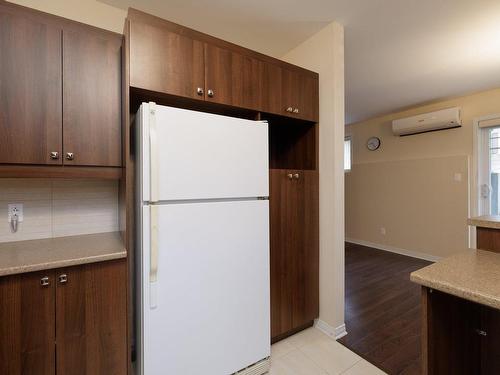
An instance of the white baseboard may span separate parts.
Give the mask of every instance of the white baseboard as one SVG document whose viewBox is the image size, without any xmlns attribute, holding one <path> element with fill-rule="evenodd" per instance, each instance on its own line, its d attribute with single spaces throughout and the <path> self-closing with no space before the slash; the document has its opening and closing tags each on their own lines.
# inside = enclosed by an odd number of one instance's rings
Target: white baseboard
<svg viewBox="0 0 500 375">
<path fill-rule="evenodd" d="M 345 324 L 343 324 L 337 327 L 333 327 L 327 323 L 319 319 L 316 319 L 314 323 L 315 327 L 327 335 L 337 340 L 348 334 L 347 333 Z"/>
<path fill-rule="evenodd" d="M 349 238 L 345 238 L 345 242 L 347 242 L 364 246 L 375 248 L 381 250 L 399 254 L 408 256 L 429 261 L 435 262 L 441 259 L 441 257 L 436 256 L 420 252 L 413 251 L 399 248 L 392 246 L 373 243 L 368 241 L 360 240 Z"/>
</svg>

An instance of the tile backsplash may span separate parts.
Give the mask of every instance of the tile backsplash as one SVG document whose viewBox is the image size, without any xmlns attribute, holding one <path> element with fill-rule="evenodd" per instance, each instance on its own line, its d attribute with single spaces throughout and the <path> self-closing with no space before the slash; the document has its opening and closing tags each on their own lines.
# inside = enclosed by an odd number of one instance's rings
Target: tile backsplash
<svg viewBox="0 0 500 375">
<path fill-rule="evenodd" d="M 6 242 L 104 232 L 117 231 L 119 226 L 118 219 L 118 182 L 113 180 L 53 179 L 0 179 L 0 242 Z M 12 233 L 7 218 L 8 203 L 22 203 L 24 207 L 23 211 L 24 221 L 18 224 L 18 232 Z"/>
</svg>

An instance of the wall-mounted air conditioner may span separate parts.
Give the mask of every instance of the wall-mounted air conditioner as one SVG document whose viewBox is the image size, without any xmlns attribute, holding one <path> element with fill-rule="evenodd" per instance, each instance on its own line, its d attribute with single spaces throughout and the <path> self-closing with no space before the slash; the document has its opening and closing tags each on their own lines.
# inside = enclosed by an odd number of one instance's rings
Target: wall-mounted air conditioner
<svg viewBox="0 0 500 375">
<path fill-rule="evenodd" d="M 460 115 L 460 108 L 456 107 L 419 115 L 395 120 L 392 123 L 392 130 L 395 135 L 404 136 L 426 132 L 460 127 L 462 123 Z"/>
</svg>

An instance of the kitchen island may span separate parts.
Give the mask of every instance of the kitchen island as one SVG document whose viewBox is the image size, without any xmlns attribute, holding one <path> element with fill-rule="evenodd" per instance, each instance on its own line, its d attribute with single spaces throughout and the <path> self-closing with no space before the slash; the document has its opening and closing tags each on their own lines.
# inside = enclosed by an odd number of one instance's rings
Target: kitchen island
<svg viewBox="0 0 500 375">
<path fill-rule="evenodd" d="M 476 248 L 495 252 L 500 253 L 500 216 L 490 215 L 485 215 L 483 216 L 475 217 L 468 219 L 468 225 L 476 227 Z"/>
<path fill-rule="evenodd" d="M 489 251 L 477 250 L 465 250 L 411 274 L 411 280 L 422 285 L 423 333 L 422 338 L 422 362 L 423 374 L 500 374 L 500 254 Z"/>
</svg>

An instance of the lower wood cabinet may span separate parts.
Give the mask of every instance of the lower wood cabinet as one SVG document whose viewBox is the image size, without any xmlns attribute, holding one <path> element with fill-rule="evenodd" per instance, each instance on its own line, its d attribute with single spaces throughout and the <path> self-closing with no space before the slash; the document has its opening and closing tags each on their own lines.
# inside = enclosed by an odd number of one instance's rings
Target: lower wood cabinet
<svg viewBox="0 0 500 375">
<path fill-rule="evenodd" d="M 63 374 L 68 375 L 127 374 L 126 291 L 126 260 L 117 260 L 53 270 L 8 276 L 0 278 L 0 374 L 16 375 L 21 374 L 46 375 Z"/>
<path fill-rule="evenodd" d="M 318 195 L 318 172 L 311 170 L 286 170 L 280 169 L 270 171 L 271 272 L 271 336 L 274 341 L 312 322 L 319 314 L 319 240 Z"/>
<path fill-rule="evenodd" d="M 423 374 L 471 374 L 492 375 L 500 373 L 500 310 L 481 305 L 441 292 L 423 287 L 423 316 L 424 320 L 423 335 Z"/>
<path fill-rule="evenodd" d="M 477 244 L 475 248 L 500 253 L 500 229 L 480 227 L 476 227 L 476 238 Z"/>
</svg>

